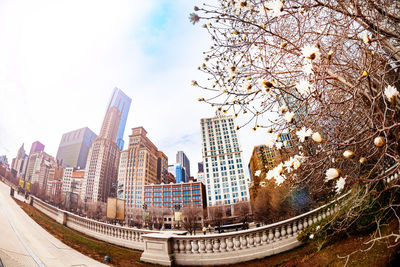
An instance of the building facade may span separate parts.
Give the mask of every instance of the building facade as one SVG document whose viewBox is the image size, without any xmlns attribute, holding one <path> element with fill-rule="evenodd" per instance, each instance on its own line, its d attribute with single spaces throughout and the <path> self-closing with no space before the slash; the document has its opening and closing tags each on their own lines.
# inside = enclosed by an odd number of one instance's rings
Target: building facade
<svg viewBox="0 0 400 267">
<path fill-rule="evenodd" d="M 222 204 L 226 205 L 230 205 L 240 201 L 249 201 L 249 195 L 248 184 L 245 177 L 242 158 L 242 154 L 235 126 L 233 117 L 219 114 L 213 118 L 207 118 L 201 119 L 202 145 L 202 153 L 204 166 L 205 182 L 207 194 L 207 205 L 210 206 Z"/>
<path fill-rule="evenodd" d="M 190 177 L 190 162 L 188 158 L 184 152 L 182 151 L 178 151 L 176 155 L 176 163 L 179 164 L 184 169 L 185 173 L 185 177 L 184 181 L 186 182 L 186 177 Z"/>
<path fill-rule="evenodd" d="M 167 183 L 168 181 L 168 158 L 162 151 L 158 151 L 157 154 L 157 182 L 160 183 Z"/>
<path fill-rule="evenodd" d="M 96 134 L 87 127 L 79 129 L 63 134 L 59 145 L 57 154 L 56 158 L 63 166 L 83 169 L 86 167 L 86 163 L 89 150 L 92 143 L 97 136 Z"/>
<path fill-rule="evenodd" d="M 38 183 L 40 189 L 47 189 L 47 182 L 52 179 L 54 179 L 54 172 L 55 174 L 54 167 L 55 161 L 53 157 L 43 151 L 39 151 L 37 152 L 33 152 L 29 157 L 28 164 L 26 170 L 25 180 L 31 184 Z"/>
<path fill-rule="evenodd" d="M 159 155 L 161 155 L 156 147 L 147 136 L 146 130 L 142 127 L 137 127 L 132 129 L 132 133 L 129 137 L 129 145 L 127 150 L 121 152 L 121 156 L 119 164 L 118 183 L 118 198 L 124 199 L 127 211 L 136 208 L 141 208 L 143 204 L 143 188 L 145 185 L 158 183 L 158 176 L 162 177 L 162 174 L 158 175 L 157 170 Z M 158 169 L 162 171 L 163 167 Z"/>
<path fill-rule="evenodd" d="M 35 141 L 34 143 L 33 141 L 30 151 L 29 156 L 33 153 L 37 152 L 41 152 L 44 151 L 44 147 L 45 147 L 41 142 L 37 141 Z"/>
<path fill-rule="evenodd" d="M 117 134 L 114 140 L 120 150 L 123 150 L 124 144 L 124 142 L 123 137 L 127 119 L 131 103 L 131 98 L 130 98 L 121 90 L 117 88 L 114 88 L 112 95 L 107 108 L 107 112 L 106 113 L 113 107 L 117 108 L 119 111 L 121 115 L 120 117 L 120 121 L 117 127 Z"/>
<path fill-rule="evenodd" d="M 159 208 L 171 211 L 188 207 L 202 208 L 202 209 L 206 208 L 206 202 L 205 189 L 204 185 L 200 182 L 189 182 L 191 183 L 168 184 L 144 185 L 144 203 L 147 209 L 155 208 Z"/>
<path fill-rule="evenodd" d="M 83 179 L 81 196 L 82 202 L 106 202 L 108 197 L 116 196 L 119 156 L 120 151 L 115 141 L 119 128 L 121 116 L 121 112 L 115 107 L 108 108 L 108 110 L 104 119 L 99 136 L 94 140 L 89 150 L 86 164 L 84 180 Z"/>
<path fill-rule="evenodd" d="M 28 162 L 28 156 L 25 152 L 24 148 L 24 144 L 22 144 L 22 145 L 18 151 L 16 158 L 13 159 L 12 163 L 11 168 L 16 171 L 17 175 L 17 177 L 24 178 L 26 169 Z"/>
</svg>

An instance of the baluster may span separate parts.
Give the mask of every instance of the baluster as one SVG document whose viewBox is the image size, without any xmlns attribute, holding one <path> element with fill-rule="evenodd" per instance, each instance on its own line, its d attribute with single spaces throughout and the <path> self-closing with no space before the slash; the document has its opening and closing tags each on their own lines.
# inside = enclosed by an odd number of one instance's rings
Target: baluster
<svg viewBox="0 0 400 267">
<path fill-rule="evenodd" d="M 206 239 L 206 252 L 208 253 L 212 253 L 213 251 L 211 241 L 211 239 Z"/>
<path fill-rule="evenodd" d="M 299 222 L 295 221 L 293 223 L 292 231 L 293 235 L 297 233 L 298 228 L 297 227 L 297 223 Z"/>
<path fill-rule="evenodd" d="M 241 237 L 237 236 L 236 235 L 234 243 L 235 247 L 235 250 L 239 250 L 241 249 L 241 245 L 240 238 Z"/>
<path fill-rule="evenodd" d="M 274 235 L 276 240 L 278 240 L 280 236 L 280 233 L 277 226 L 275 229 L 275 235 Z"/>
<path fill-rule="evenodd" d="M 254 247 L 256 246 L 254 238 L 254 234 L 250 233 L 249 236 L 248 243 L 249 247 Z"/>
<path fill-rule="evenodd" d="M 186 254 L 190 254 L 192 253 L 192 249 L 191 240 L 185 240 L 186 245 L 185 246 L 186 251 L 185 252 Z"/>
<path fill-rule="evenodd" d="M 290 223 L 288 223 L 286 227 L 287 227 L 286 231 L 287 233 L 287 237 L 292 236 L 292 224 Z"/>
<path fill-rule="evenodd" d="M 230 251 L 234 250 L 234 242 L 232 237 L 229 237 L 228 239 L 227 246 L 227 250 Z"/>
<path fill-rule="evenodd" d="M 220 241 L 219 238 L 216 238 L 214 241 L 213 247 L 213 251 L 215 252 L 219 252 L 220 245 Z"/>
<path fill-rule="evenodd" d="M 177 240 L 172 241 L 174 242 L 173 247 L 173 253 L 179 253 L 179 241 Z"/>
<path fill-rule="evenodd" d="M 199 249 L 200 253 L 204 253 L 205 251 L 205 241 L 206 240 L 202 239 L 200 241 Z"/>
<path fill-rule="evenodd" d="M 255 246 L 260 246 L 261 245 L 261 241 L 260 232 L 258 232 L 260 231 L 256 232 L 255 242 Z"/>
<path fill-rule="evenodd" d="M 181 253 L 185 253 L 185 247 L 184 240 L 180 239 L 179 242 L 179 252 Z"/>
<path fill-rule="evenodd" d="M 314 214 L 313 219 L 313 223 L 316 224 L 318 222 L 317 215 L 318 214 Z"/>
<path fill-rule="evenodd" d="M 192 245 L 193 249 L 193 253 L 198 254 L 199 252 L 199 248 L 198 241 L 199 243 L 198 239 L 196 239 L 194 240 L 193 241 Z"/>
<path fill-rule="evenodd" d="M 221 252 L 223 252 L 227 251 L 227 239 L 225 238 L 221 238 L 221 242 L 220 247 Z"/>
<path fill-rule="evenodd" d="M 314 225 L 313 224 L 312 216 L 309 216 L 308 219 L 308 225 L 310 226 Z"/>
<path fill-rule="evenodd" d="M 286 233 L 287 234 L 285 227 L 285 225 L 282 225 L 281 228 L 281 235 L 282 239 L 284 238 L 288 238 L 287 237 Z"/>
<path fill-rule="evenodd" d="M 308 223 L 307 218 L 304 218 L 303 224 L 303 228 L 306 229 L 308 227 Z"/>
<path fill-rule="evenodd" d="M 266 243 L 270 243 L 274 241 L 274 235 L 271 228 L 269 230 L 268 238 L 268 242 Z"/>
</svg>

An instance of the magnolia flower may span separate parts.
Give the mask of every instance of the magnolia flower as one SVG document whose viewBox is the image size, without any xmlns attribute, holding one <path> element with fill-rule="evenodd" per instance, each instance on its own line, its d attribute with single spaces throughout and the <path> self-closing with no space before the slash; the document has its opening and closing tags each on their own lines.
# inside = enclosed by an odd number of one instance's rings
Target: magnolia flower
<svg viewBox="0 0 400 267">
<path fill-rule="evenodd" d="M 301 80 L 295 85 L 298 92 L 303 95 L 306 95 L 310 93 L 310 84 L 308 80 L 304 79 Z"/>
<path fill-rule="evenodd" d="M 281 175 L 278 175 L 274 177 L 275 181 L 275 182 L 278 186 L 285 181 L 285 176 Z"/>
<path fill-rule="evenodd" d="M 313 73 L 312 67 L 312 63 L 308 61 L 306 62 L 305 63 L 302 68 L 302 71 L 307 75 L 309 75 Z"/>
<path fill-rule="evenodd" d="M 307 129 L 303 126 L 301 130 L 296 132 L 296 134 L 301 142 L 304 142 L 306 137 L 308 137 L 312 135 L 312 131 L 311 129 Z"/>
<path fill-rule="evenodd" d="M 281 107 L 280 106 L 280 110 L 283 115 L 288 109 L 286 105 L 285 105 Z"/>
<path fill-rule="evenodd" d="M 337 194 L 338 193 L 343 190 L 346 182 L 344 178 L 342 177 L 340 177 L 337 181 L 335 186 L 336 190 Z"/>
<path fill-rule="evenodd" d="M 363 37 L 363 39 L 364 43 L 368 44 L 372 41 L 371 40 L 369 36 L 368 33 L 365 33 Z"/>
<path fill-rule="evenodd" d="M 320 225 L 319 224 L 316 228 L 317 232 L 320 228 Z"/>
<path fill-rule="evenodd" d="M 257 176 L 259 176 L 261 174 L 261 170 L 257 170 L 254 175 Z"/>
<path fill-rule="evenodd" d="M 393 101 L 399 94 L 398 90 L 393 86 L 390 85 L 385 88 L 384 93 L 386 97 L 389 101 Z"/>
<path fill-rule="evenodd" d="M 312 134 L 312 138 L 315 142 L 320 143 L 324 140 L 323 139 L 319 132 L 315 132 Z"/>
<path fill-rule="evenodd" d="M 382 147 L 385 143 L 385 139 L 381 136 L 379 136 L 375 138 L 374 141 L 375 146 L 380 147 Z"/>
<path fill-rule="evenodd" d="M 295 114 L 292 112 L 286 112 L 285 114 L 285 118 L 288 123 L 291 123 L 293 120 Z"/>
<path fill-rule="evenodd" d="M 276 148 L 279 150 L 282 148 L 283 144 L 282 142 L 276 142 Z"/>
<path fill-rule="evenodd" d="M 326 180 L 324 181 L 328 181 L 336 178 L 340 176 L 340 170 L 335 168 L 331 168 L 326 171 Z"/>
<path fill-rule="evenodd" d="M 367 161 L 368 160 L 364 157 L 361 157 L 359 160 L 359 161 L 361 164 L 365 164 Z"/>
<path fill-rule="evenodd" d="M 282 11 L 283 11 L 283 7 L 284 3 L 280 0 L 274 0 L 267 3 L 266 4 L 266 8 L 268 9 L 267 14 L 273 17 L 281 15 Z"/>
<path fill-rule="evenodd" d="M 313 239 L 314 238 L 314 234 L 310 234 L 309 239 Z"/>
<path fill-rule="evenodd" d="M 307 59 L 312 60 L 319 58 L 320 54 L 319 49 L 314 45 L 307 45 L 303 47 L 301 51 L 302 52 L 302 56 Z"/>
<path fill-rule="evenodd" d="M 354 158 L 355 155 L 354 154 L 351 150 L 346 150 L 345 152 L 344 150 L 343 156 L 348 159 L 350 159 Z"/>
</svg>

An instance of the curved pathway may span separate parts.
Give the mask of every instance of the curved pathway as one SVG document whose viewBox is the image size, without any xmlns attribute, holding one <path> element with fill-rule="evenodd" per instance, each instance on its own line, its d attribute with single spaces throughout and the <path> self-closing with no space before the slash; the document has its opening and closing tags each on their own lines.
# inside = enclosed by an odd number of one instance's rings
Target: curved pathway
<svg viewBox="0 0 400 267">
<path fill-rule="evenodd" d="M 9 186 L 6 185 L 0 181 L 0 257 L 1 261 L 5 267 L 34 266 L 103 266 L 107 266 L 82 254 L 66 245 L 51 235 L 28 216 L 15 202 L 9 194 L 10 190 Z"/>
</svg>

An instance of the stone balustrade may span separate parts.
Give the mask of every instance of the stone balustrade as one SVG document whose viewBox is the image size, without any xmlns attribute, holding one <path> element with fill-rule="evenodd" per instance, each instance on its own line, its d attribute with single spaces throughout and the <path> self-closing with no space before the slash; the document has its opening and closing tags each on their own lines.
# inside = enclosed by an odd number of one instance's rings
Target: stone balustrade
<svg viewBox="0 0 400 267">
<path fill-rule="evenodd" d="M 183 236 L 177 236 L 175 235 L 165 236 L 163 240 L 160 235 L 145 235 L 144 238 L 146 244 L 141 260 L 148 262 L 166 265 L 211 265 L 230 264 L 262 258 L 295 248 L 301 244 L 297 239 L 297 235 L 303 230 L 312 225 L 337 212 L 343 201 L 349 193 L 346 193 L 334 201 L 308 212 L 286 220 L 257 228 L 229 233 L 205 235 Z M 166 250 L 167 244 L 170 244 L 170 248 Z M 163 252 L 170 254 L 161 256 Z"/>
<path fill-rule="evenodd" d="M 113 225 L 86 218 L 64 210 L 59 209 L 37 198 L 32 196 L 33 200 L 33 206 L 45 214 L 59 223 L 67 226 L 70 228 L 87 235 L 106 242 L 128 248 L 139 250 L 144 250 L 143 234 L 157 233 L 159 232 L 155 231 L 133 228 Z"/>
</svg>

